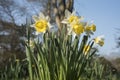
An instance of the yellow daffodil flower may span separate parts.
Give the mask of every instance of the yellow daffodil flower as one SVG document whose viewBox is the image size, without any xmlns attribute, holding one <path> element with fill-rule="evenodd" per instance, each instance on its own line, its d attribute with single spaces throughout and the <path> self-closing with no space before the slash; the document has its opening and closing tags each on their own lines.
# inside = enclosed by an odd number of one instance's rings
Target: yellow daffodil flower
<svg viewBox="0 0 120 80">
<path fill-rule="evenodd" d="M 39 16 L 33 16 L 33 18 L 35 22 L 33 25 L 30 25 L 36 29 L 37 33 L 45 33 L 47 29 L 49 29 L 51 26 L 49 22 L 49 20 L 48 16 L 46 17 L 45 18 L 44 14 L 40 13 Z"/>
<path fill-rule="evenodd" d="M 48 27 L 47 22 L 46 20 L 39 20 L 35 22 L 35 27 L 36 31 L 41 32 L 45 32 L 46 31 Z"/>
<path fill-rule="evenodd" d="M 68 35 L 71 35 L 71 32 L 74 36 L 74 34 L 77 35 L 81 35 L 79 34 L 83 33 L 84 29 L 82 23 L 81 25 L 80 21 L 82 18 L 78 16 L 75 15 L 75 11 L 72 12 L 72 13 L 67 10 L 65 10 L 65 17 L 66 17 L 62 22 L 63 24 L 67 24 L 67 27 Z"/>
<path fill-rule="evenodd" d="M 90 30 L 94 32 L 96 31 L 96 27 L 93 23 L 90 27 Z"/>
<path fill-rule="evenodd" d="M 86 32 L 91 31 L 91 27 L 90 26 L 86 26 L 85 29 Z"/>
<path fill-rule="evenodd" d="M 79 18 L 81 17 L 75 15 L 75 11 L 72 12 L 72 13 L 67 10 L 65 10 L 65 17 L 66 17 L 62 22 L 62 23 L 67 24 L 68 24 L 68 25 L 73 23 L 74 22 L 78 22 L 83 18 Z"/>
<path fill-rule="evenodd" d="M 84 32 L 84 28 L 82 24 L 81 23 L 77 23 L 72 25 L 73 33 L 74 31 L 76 35 L 79 35 Z"/>
<path fill-rule="evenodd" d="M 85 31 L 87 35 L 94 34 L 92 33 L 96 31 L 96 26 L 94 24 L 90 25 L 87 24 L 85 27 Z"/>
<path fill-rule="evenodd" d="M 101 46 L 105 45 L 104 44 L 104 40 L 103 36 L 98 36 L 100 37 L 96 37 L 94 40 L 95 43 L 100 45 Z"/>
<path fill-rule="evenodd" d="M 79 18 L 77 16 L 71 15 L 68 19 L 68 21 L 70 24 L 74 21 L 79 21 Z"/>
</svg>

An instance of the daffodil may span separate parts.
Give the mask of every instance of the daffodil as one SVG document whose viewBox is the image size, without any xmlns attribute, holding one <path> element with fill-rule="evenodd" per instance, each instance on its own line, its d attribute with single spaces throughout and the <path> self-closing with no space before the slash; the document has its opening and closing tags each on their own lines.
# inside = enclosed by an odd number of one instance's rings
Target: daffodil
<svg viewBox="0 0 120 80">
<path fill-rule="evenodd" d="M 83 51 L 83 52 L 86 56 L 89 51 L 90 49 L 90 46 L 89 45 L 85 45 Z"/>
<path fill-rule="evenodd" d="M 94 40 L 95 43 L 100 45 L 101 46 L 105 45 L 104 44 L 104 36 L 98 36 L 100 37 L 96 37 Z"/>
<path fill-rule="evenodd" d="M 39 16 L 33 16 L 33 18 L 35 22 L 33 25 L 30 25 L 36 29 L 37 33 L 45 33 L 47 29 L 51 28 L 51 24 L 49 22 L 49 17 L 47 16 L 45 17 L 43 13 L 40 13 Z"/>
<path fill-rule="evenodd" d="M 76 23 L 72 25 L 72 29 L 75 34 L 78 35 L 79 35 L 84 32 L 84 28 L 82 24 L 80 23 Z"/>
<path fill-rule="evenodd" d="M 94 34 L 92 33 L 96 31 L 96 26 L 94 24 L 90 25 L 87 24 L 85 27 L 85 31 L 87 35 Z"/>
<path fill-rule="evenodd" d="M 80 19 L 77 17 L 78 16 L 72 15 L 68 18 L 68 22 L 71 23 L 74 21 L 78 21 Z"/>
<path fill-rule="evenodd" d="M 81 35 L 79 34 L 83 33 L 84 29 L 82 24 L 80 22 L 82 18 L 78 16 L 75 15 L 75 11 L 72 12 L 72 13 L 67 10 L 65 10 L 65 18 L 62 22 L 63 24 L 67 24 L 67 27 L 68 35 L 71 35 L 71 33 L 77 35 Z"/>
<path fill-rule="evenodd" d="M 93 24 L 90 26 L 90 30 L 94 32 L 96 31 L 96 25 Z"/>
<path fill-rule="evenodd" d="M 72 13 L 67 10 L 65 10 L 65 17 L 66 17 L 62 22 L 62 23 L 70 25 L 68 24 L 70 24 L 74 22 L 79 22 L 82 18 L 78 16 L 75 15 L 75 11 L 72 12 Z"/>
</svg>

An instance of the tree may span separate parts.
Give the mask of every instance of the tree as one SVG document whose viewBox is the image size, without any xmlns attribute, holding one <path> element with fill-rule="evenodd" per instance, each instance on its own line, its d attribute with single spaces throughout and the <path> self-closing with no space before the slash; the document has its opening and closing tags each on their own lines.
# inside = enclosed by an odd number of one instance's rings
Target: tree
<svg viewBox="0 0 120 80">
<path fill-rule="evenodd" d="M 3 20 L 6 20 L 6 18 L 7 18 L 7 21 L 9 20 L 10 22 L 15 22 L 15 20 L 13 14 L 12 13 L 14 11 L 14 8 L 13 7 L 15 6 L 13 0 L 0 0 L 0 15 Z M 4 14 L 4 15 L 3 15 Z M 7 16 L 7 17 L 6 17 Z"/>
<path fill-rule="evenodd" d="M 65 16 L 65 11 L 66 9 L 70 11 L 71 13 L 73 10 L 74 0 L 51 0 L 53 1 L 48 0 L 47 5 L 45 11 L 46 12 L 48 12 L 47 13 L 50 17 L 54 19 L 60 30 L 61 26 L 62 28 L 61 19 L 62 21 Z M 48 11 L 46 11 L 46 10 L 47 10 Z M 54 15 L 53 16 L 53 14 L 54 14 Z"/>
</svg>

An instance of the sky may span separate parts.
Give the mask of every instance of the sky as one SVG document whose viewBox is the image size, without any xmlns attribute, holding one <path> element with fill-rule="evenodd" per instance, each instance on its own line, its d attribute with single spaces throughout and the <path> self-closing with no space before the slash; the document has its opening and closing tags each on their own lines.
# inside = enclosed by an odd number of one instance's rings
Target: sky
<svg viewBox="0 0 120 80">
<path fill-rule="evenodd" d="M 75 0 L 75 4 L 74 5 L 75 9 L 79 14 L 80 16 L 84 16 L 84 18 L 88 21 L 93 21 L 94 24 L 95 22 L 97 29 L 94 36 L 104 35 L 105 37 L 105 45 L 100 49 L 101 53 L 107 55 L 105 54 L 110 55 L 111 52 L 115 52 L 116 50 L 115 45 L 116 47 L 115 39 L 115 35 L 117 35 L 117 29 L 115 28 L 120 28 L 120 0 Z"/>
</svg>

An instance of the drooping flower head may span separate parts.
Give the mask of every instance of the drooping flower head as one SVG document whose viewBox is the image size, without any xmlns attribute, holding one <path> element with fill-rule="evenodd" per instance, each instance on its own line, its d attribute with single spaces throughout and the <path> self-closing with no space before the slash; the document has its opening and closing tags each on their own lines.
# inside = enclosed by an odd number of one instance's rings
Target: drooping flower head
<svg viewBox="0 0 120 80">
<path fill-rule="evenodd" d="M 94 39 L 94 42 L 99 45 L 102 46 L 104 45 L 104 36 L 102 35 L 103 36 L 99 36 Z"/>
<path fill-rule="evenodd" d="M 96 30 L 96 25 L 92 24 L 90 27 L 91 31 L 95 32 Z"/>
<path fill-rule="evenodd" d="M 85 27 L 85 31 L 87 35 L 94 34 L 92 33 L 96 31 L 96 26 L 94 24 L 88 25 L 88 23 Z"/>
<path fill-rule="evenodd" d="M 43 13 L 40 13 L 39 16 L 33 16 L 33 18 L 35 22 L 33 25 L 30 25 L 36 29 L 37 33 L 45 33 L 47 29 L 49 29 L 51 26 L 49 22 L 49 17 L 47 16 L 45 17 Z"/>
</svg>

